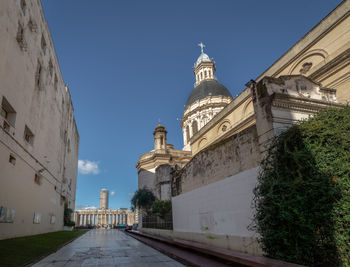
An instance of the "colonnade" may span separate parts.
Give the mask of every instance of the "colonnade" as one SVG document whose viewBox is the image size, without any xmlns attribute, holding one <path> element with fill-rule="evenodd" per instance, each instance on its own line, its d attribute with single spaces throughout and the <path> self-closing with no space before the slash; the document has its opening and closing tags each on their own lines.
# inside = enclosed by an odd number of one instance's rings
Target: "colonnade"
<svg viewBox="0 0 350 267">
<path fill-rule="evenodd" d="M 74 214 L 75 226 L 85 226 L 89 225 L 93 226 L 104 227 L 109 225 L 114 226 L 118 226 L 122 225 L 123 226 L 132 225 L 134 222 L 134 212 L 127 210 L 76 210 Z"/>
</svg>

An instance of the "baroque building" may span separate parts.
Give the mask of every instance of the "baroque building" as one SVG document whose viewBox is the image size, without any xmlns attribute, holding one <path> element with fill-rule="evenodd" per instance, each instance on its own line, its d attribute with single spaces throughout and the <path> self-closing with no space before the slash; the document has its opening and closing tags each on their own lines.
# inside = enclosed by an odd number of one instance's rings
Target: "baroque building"
<svg viewBox="0 0 350 267">
<path fill-rule="evenodd" d="M 132 211 L 125 208 L 115 209 L 108 209 L 109 199 L 109 191 L 106 189 L 102 189 L 100 193 L 100 205 L 99 209 L 95 209 L 75 210 L 74 215 L 74 220 L 77 227 L 81 226 L 88 227 L 86 226 L 101 228 L 111 228 L 119 226 L 132 226 L 135 222 L 135 212 Z"/>
<path fill-rule="evenodd" d="M 232 101 L 232 96 L 225 86 L 219 83 L 214 75 L 216 70 L 214 61 L 210 59 L 208 55 L 204 53 L 203 48 L 205 47 L 203 43 L 200 43 L 201 53 L 194 65 L 194 72 L 196 81 L 193 90 L 187 100 L 181 124 L 183 130 L 184 150 L 191 151 L 191 137 L 193 136 L 202 128 L 217 114 L 228 104 Z"/>
<path fill-rule="evenodd" d="M 163 168 L 175 167 L 180 168 L 184 166 L 191 158 L 191 152 L 182 150 L 175 150 L 173 145 L 167 143 L 167 132 L 164 127 L 160 123 L 156 127 L 153 133 L 154 139 L 154 149 L 151 151 L 142 155 L 137 163 L 136 167 L 138 171 L 138 188 L 147 188 L 153 191 L 156 197 L 160 199 L 170 199 L 171 195 L 171 181 L 170 176 L 165 177 L 164 175 L 156 175 L 157 169 L 160 174 Z"/>
<path fill-rule="evenodd" d="M 75 203 L 79 141 L 79 136 L 74 117 L 74 111 L 68 86 L 64 83 L 47 23 L 45 19 L 40 1 L 16 0 L 14 1 L 0 1 L 0 157 L 0 239 L 29 235 L 61 230 L 63 226 L 63 217 L 65 203 L 69 208 L 74 209 Z"/>
<path fill-rule="evenodd" d="M 257 78 L 248 82 L 240 94 L 233 99 L 221 85 L 211 83 L 215 89 L 208 89 L 207 94 L 197 92 L 204 81 L 208 86 L 211 81 L 216 67 L 210 58 L 202 52 L 195 65 L 196 82 L 187 104 L 182 121 L 184 144 L 184 151 L 191 151 L 191 157 L 182 168 L 162 167 L 163 171 L 156 174 L 170 180 L 173 221 L 173 230 L 161 230 L 138 227 L 144 232 L 168 238 L 193 241 L 216 247 L 262 256 L 262 251 L 257 241 L 258 235 L 249 228 L 254 211 L 252 208 L 253 192 L 259 172 L 259 166 L 272 140 L 290 126 L 313 115 L 320 110 L 330 107 L 342 107 L 350 102 L 350 0 L 345 0 L 339 5 Z M 210 113 L 210 99 L 213 95 L 217 98 L 219 111 Z M 192 95 L 198 96 L 193 102 Z"/>
</svg>

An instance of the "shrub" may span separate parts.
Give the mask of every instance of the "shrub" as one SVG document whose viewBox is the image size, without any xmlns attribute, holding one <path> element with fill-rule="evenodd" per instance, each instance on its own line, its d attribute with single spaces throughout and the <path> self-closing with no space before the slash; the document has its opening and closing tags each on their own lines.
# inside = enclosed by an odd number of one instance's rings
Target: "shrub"
<svg viewBox="0 0 350 267">
<path fill-rule="evenodd" d="M 73 210 L 69 208 L 68 209 L 68 205 L 66 202 L 64 205 L 64 226 L 75 226 L 75 222 L 71 221 L 71 215 L 73 212 Z"/>
<path fill-rule="evenodd" d="M 171 213 L 172 211 L 172 205 L 171 200 L 157 200 L 159 199 L 155 200 L 152 206 L 152 213 L 153 213 L 159 216 L 160 218 L 165 219 L 165 217 L 166 215 Z"/>
<path fill-rule="evenodd" d="M 333 108 L 319 112 L 315 117 L 291 128 L 276 138 L 262 163 L 257 185 L 254 191 L 254 206 L 256 210 L 253 227 L 260 235 L 260 243 L 267 256 L 310 266 L 350 266 L 350 211 L 350 106 L 343 109 L 337 109 Z"/>
</svg>

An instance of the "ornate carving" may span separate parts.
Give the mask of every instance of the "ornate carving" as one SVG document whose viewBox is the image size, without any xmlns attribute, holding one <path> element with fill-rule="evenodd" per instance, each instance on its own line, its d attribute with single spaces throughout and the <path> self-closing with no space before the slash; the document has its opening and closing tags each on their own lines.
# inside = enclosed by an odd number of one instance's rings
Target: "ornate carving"
<svg viewBox="0 0 350 267">
<path fill-rule="evenodd" d="M 301 73 L 299 74 L 306 74 L 311 68 L 313 64 L 311 62 L 307 62 L 303 64 L 302 67 L 299 72 Z"/>
</svg>

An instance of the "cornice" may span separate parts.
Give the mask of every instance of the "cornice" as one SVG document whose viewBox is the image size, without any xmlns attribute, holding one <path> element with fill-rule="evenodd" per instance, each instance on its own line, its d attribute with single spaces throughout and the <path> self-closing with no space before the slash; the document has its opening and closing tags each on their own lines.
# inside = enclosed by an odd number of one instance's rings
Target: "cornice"
<svg viewBox="0 0 350 267">
<path fill-rule="evenodd" d="M 189 141 L 191 143 L 198 139 L 206 133 L 213 127 L 215 126 L 218 121 L 220 121 L 235 109 L 241 104 L 245 102 L 247 99 L 251 98 L 251 92 L 249 88 L 248 88 L 244 90 L 235 98 L 227 105 L 215 116 L 204 126 L 195 134 L 193 135 Z"/>
<path fill-rule="evenodd" d="M 223 108 L 227 106 L 230 103 L 226 103 L 223 102 L 219 103 L 210 103 L 200 106 L 199 106 L 193 110 L 189 112 L 182 118 L 181 122 L 181 126 L 183 129 L 183 125 L 186 120 L 191 116 L 197 113 L 198 112 L 206 110 L 212 108 L 223 107 Z"/>
<path fill-rule="evenodd" d="M 298 112 L 315 113 L 316 113 L 322 109 L 323 109 L 330 106 L 337 107 L 343 107 L 344 105 L 338 103 L 319 100 L 318 100 L 307 98 L 296 97 L 288 95 L 276 93 L 273 96 L 272 106 L 278 109 L 298 111 Z"/>
<path fill-rule="evenodd" d="M 155 168 L 157 166 L 156 162 L 158 161 L 167 162 L 173 161 L 174 162 L 186 160 L 192 156 L 192 153 L 189 151 L 176 150 L 175 149 L 176 153 L 171 153 L 171 150 L 170 152 L 165 154 L 155 153 L 151 156 L 147 158 L 143 159 L 141 159 L 137 162 L 136 167 L 139 170 L 143 167 L 141 166 L 153 164 Z"/>
</svg>

